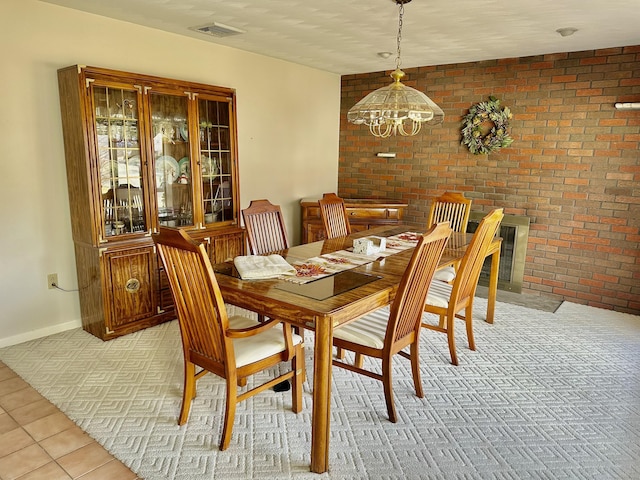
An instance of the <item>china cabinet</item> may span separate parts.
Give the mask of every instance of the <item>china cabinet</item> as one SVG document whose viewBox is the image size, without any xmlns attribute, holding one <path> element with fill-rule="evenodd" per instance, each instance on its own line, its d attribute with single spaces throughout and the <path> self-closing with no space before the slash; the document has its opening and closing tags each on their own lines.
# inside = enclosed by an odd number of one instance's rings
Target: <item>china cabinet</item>
<svg viewBox="0 0 640 480">
<path fill-rule="evenodd" d="M 352 232 L 362 231 L 380 225 L 397 224 L 401 222 L 408 204 L 392 200 L 376 199 L 345 199 L 344 200 Z M 324 229 L 319 209 L 318 198 L 305 198 L 301 200 L 302 226 L 302 243 L 308 243 L 324 239 Z"/>
<path fill-rule="evenodd" d="M 238 222 L 239 206 L 235 93 L 233 89 L 93 67 L 71 66 L 58 71 L 58 78 L 69 195 L 83 326 L 89 332 L 105 340 L 157 324 L 175 317 L 170 290 L 151 237 L 162 226 L 187 229 L 196 240 L 204 242 L 213 262 L 220 262 L 244 253 L 244 233 Z"/>
</svg>

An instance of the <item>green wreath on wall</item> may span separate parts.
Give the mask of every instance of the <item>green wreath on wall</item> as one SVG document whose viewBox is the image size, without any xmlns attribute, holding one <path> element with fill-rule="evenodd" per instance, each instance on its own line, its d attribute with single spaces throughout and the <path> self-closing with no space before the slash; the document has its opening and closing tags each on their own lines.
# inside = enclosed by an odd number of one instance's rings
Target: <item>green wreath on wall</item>
<svg viewBox="0 0 640 480">
<path fill-rule="evenodd" d="M 476 104 L 471 107 L 468 114 L 464 116 L 462 130 L 462 144 L 466 145 L 471 153 L 477 155 L 484 154 L 486 155 L 498 150 L 503 147 L 508 147 L 513 141 L 508 132 L 509 125 L 509 121 L 512 117 L 512 113 L 508 107 L 500 108 L 500 102 L 495 96 L 490 96 L 489 101 Z M 494 126 L 485 134 L 486 122 L 492 122 Z"/>
</svg>

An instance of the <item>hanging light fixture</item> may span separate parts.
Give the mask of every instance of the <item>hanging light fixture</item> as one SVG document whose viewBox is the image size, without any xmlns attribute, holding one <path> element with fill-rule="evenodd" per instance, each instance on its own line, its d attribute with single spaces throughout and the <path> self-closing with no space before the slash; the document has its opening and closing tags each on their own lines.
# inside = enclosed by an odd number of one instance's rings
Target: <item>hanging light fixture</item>
<svg viewBox="0 0 640 480">
<path fill-rule="evenodd" d="M 400 80 L 406 74 L 400 69 L 401 61 L 401 39 L 404 5 L 412 0 L 393 0 L 399 7 L 399 25 L 397 37 L 397 47 L 396 68 L 391 74 L 394 82 L 390 85 L 371 92 L 350 109 L 347 115 L 348 122 L 358 125 L 363 124 L 368 125 L 371 132 L 374 136 L 384 138 L 398 134 L 405 136 L 413 136 L 419 132 L 423 123 L 430 125 L 435 125 L 443 122 L 444 113 L 427 95 L 415 89 L 402 84 Z"/>
</svg>

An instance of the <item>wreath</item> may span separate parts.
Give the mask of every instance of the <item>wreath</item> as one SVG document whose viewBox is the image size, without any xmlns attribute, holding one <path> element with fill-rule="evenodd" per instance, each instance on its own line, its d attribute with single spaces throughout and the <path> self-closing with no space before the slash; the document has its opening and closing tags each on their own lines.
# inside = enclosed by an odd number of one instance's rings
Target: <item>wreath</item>
<svg viewBox="0 0 640 480">
<path fill-rule="evenodd" d="M 468 114 L 464 116 L 462 131 L 462 144 L 466 145 L 471 153 L 476 155 L 483 154 L 488 154 L 498 150 L 503 147 L 508 147 L 513 141 L 508 132 L 509 121 L 512 117 L 512 113 L 508 107 L 500 108 L 500 102 L 495 96 L 490 96 L 489 101 L 479 103 L 471 107 Z M 492 122 L 493 126 L 488 133 L 483 133 L 486 128 L 486 122 Z"/>
</svg>

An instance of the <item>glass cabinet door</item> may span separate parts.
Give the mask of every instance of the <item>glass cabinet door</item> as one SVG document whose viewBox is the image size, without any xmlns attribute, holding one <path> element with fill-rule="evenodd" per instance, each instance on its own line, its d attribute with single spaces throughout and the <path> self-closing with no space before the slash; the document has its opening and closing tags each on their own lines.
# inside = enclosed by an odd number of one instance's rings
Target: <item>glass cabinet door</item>
<svg viewBox="0 0 640 480">
<path fill-rule="evenodd" d="M 102 202 L 102 212 L 104 231 L 102 237 L 106 238 L 138 232 L 143 232 L 147 230 L 141 169 L 140 150 L 139 105 L 138 91 L 93 85 L 92 89 L 95 112 L 95 122 Z"/>
<path fill-rule="evenodd" d="M 227 101 L 219 101 L 198 97 L 200 157 L 203 187 L 202 193 L 204 220 L 206 224 L 234 220 L 233 181 L 232 175 L 233 167 L 231 155 L 230 109 L 232 105 Z"/>
<path fill-rule="evenodd" d="M 175 95 L 165 94 L 150 91 L 151 131 L 152 137 L 158 212 L 160 226 L 194 226 L 192 175 L 189 156 L 188 117 L 188 97 Z"/>
</svg>

